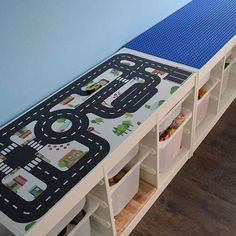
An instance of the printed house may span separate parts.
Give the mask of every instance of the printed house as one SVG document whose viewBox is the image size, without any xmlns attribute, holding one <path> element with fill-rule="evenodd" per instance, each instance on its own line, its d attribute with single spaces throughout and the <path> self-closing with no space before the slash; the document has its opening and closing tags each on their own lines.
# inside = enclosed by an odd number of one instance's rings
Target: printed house
<svg viewBox="0 0 236 236">
<path fill-rule="evenodd" d="M 24 185 L 27 181 L 25 178 L 20 175 L 16 177 L 11 181 L 11 182 L 6 185 L 6 186 L 14 192 L 16 193 L 18 189 Z"/>
<path fill-rule="evenodd" d="M 76 150 L 74 149 L 72 150 L 61 159 L 58 164 L 61 167 L 67 167 L 68 169 L 72 167 L 75 163 L 83 157 L 86 153 L 80 150 Z"/>
</svg>

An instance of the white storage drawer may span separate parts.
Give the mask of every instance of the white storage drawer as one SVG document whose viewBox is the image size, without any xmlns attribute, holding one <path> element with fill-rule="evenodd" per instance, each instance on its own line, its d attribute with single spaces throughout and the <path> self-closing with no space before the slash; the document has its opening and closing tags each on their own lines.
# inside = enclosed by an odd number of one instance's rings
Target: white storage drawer
<svg viewBox="0 0 236 236">
<path fill-rule="evenodd" d="M 80 222 L 76 225 L 69 224 L 67 227 L 67 233 L 64 235 L 71 236 L 91 236 L 91 232 L 90 219 L 91 215 L 98 209 L 99 205 L 98 203 L 88 197 L 87 196 L 86 205 L 85 203 L 84 209 L 86 213 L 85 215 Z"/>
<path fill-rule="evenodd" d="M 171 124 L 173 121 L 179 114 L 181 112 L 182 102 L 181 102 L 178 104 L 173 108 L 172 109 L 166 116 L 165 118 L 161 123 L 159 127 L 159 132 L 161 133 L 167 129 Z"/>
<path fill-rule="evenodd" d="M 179 152 L 180 150 L 182 138 L 183 131 L 184 127 L 188 121 L 189 121 L 192 116 L 192 114 L 189 110 L 183 109 L 182 108 L 182 112 L 185 116 L 185 120 L 184 121 L 171 137 L 164 141 L 161 141 L 159 144 L 159 171 L 160 173 L 164 172 L 173 161 Z"/>
<path fill-rule="evenodd" d="M 140 166 L 143 161 L 146 157 L 145 155 L 143 156 L 140 154 L 144 153 L 140 151 L 124 168 L 125 170 L 129 170 L 127 172 L 119 182 L 110 187 L 111 196 L 112 200 L 113 212 L 115 216 L 119 214 L 122 210 L 130 201 L 135 195 L 138 192 L 139 186 Z"/>
<path fill-rule="evenodd" d="M 71 229 L 67 229 L 70 230 L 72 231 L 68 234 L 65 235 L 72 236 L 91 236 L 91 235 L 90 218 L 86 218 L 86 220 L 81 224 L 76 225 L 78 226 L 72 227 Z M 69 225 L 68 227 L 70 227 Z"/>
<path fill-rule="evenodd" d="M 211 94 L 212 91 L 216 86 L 219 82 L 219 80 L 215 78 L 213 78 L 203 86 L 206 90 L 207 91 L 205 95 L 202 98 L 198 100 L 197 105 L 196 122 L 196 126 L 199 126 L 202 121 L 203 121 L 207 114 L 208 107 Z"/>
<path fill-rule="evenodd" d="M 130 149 L 132 150 L 127 153 L 127 154 L 115 167 L 110 170 L 108 174 L 108 178 L 112 178 L 113 177 L 121 170 L 122 170 L 125 165 L 135 156 L 136 156 L 139 150 L 139 143 L 135 145 L 134 148 Z"/>
<path fill-rule="evenodd" d="M 182 106 L 183 102 L 187 99 L 186 98 L 192 93 L 190 92 L 182 98 L 166 115 L 161 121 L 159 127 L 159 133 L 161 133 L 165 131 L 171 124 L 176 117 L 181 113 Z"/>
<path fill-rule="evenodd" d="M 139 187 L 139 182 L 140 166 L 136 166 L 136 167 L 130 170 L 130 172 L 125 175 L 122 179 L 122 183 L 121 183 L 118 188 L 116 185 L 113 187 L 117 187 L 114 191 L 111 196 L 112 197 L 112 201 L 113 211 L 115 216 L 119 214 L 122 210 L 129 202 L 135 195 L 138 191 Z"/>
</svg>

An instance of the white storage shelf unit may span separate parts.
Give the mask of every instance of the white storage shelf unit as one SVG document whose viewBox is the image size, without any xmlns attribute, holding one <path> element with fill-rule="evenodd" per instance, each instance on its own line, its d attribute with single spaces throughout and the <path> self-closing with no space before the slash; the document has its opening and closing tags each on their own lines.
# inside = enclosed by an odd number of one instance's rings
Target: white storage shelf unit
<svg viewBox="0 0 236 236">
<path fill-rule="evenodd" d="M 187 86 L 182 88 L 182 92 L 178 91 L 179 96 L 178 99 L 173 98 L 164 105 L 158 109 L 155 124 L 149 125 L 149 131 L 147 134 L 143 128 L 145 136 L 135 142 L 130 142 L 130 147 L 134 146 L 138 141 L 141 143 L 139 152 L 148 147 L 153 151 L 148 156 L 144 158 L 140 166 L 140 177 L 138 174 L 141 192 L 142 190 L 142 183 L 146 183 L 153 187 L 150 195 L 145 200 L 143 205 L 132 216 L 132 211 L 133 207 L 136 203 L 136 198 L 140 197 L 138 193 L 124 208 L 116 217 L 111 206 L 111 213 L 115 220 L 114 231 L 114 235 L 128 235 L 139 221 L 186 162 L 190 158 L 197 147 L 202 141 L 227 108 L 236 97 L 236 61 L 233 59 L 227 69 L 229 72 L 229 76 L 225 92 L 223 88 L 223 82 L 226 73 L 224 67 L 228 56 L 226 52 L 230 51 L 230 58 L 234 58 L 234 48 L 236 44 L 236 39 L 232 39 L 203 69 L 199 71 L 199 77 L 195 79 L 193 84 L 190 83 L 185 85 Z M 162 171 L 160 171 L 162 154 L 162 145 L 159 141 L 159 131 L 163 131 L 164 127 L 168 126 L 175 115 L 179 113 L 180 110 L 186 114 L 186 119 L 173 136 L 172 139 L 176 139 L 177 142 L 173 142 L 176 152 L 170 154 L 171 160 Z M 198 91 L 203 85 L 208 92 L 198 101 Z M 205 106 L 205 111 L 201 115 L 201 120 L 196 123 L 199 116 L 199 112 L 203 111 Z M 109 172 L 109 168 L 105 167 L 105 175 Z M 201 81 L 201 74 L 205 75 Z M 171 146 L 171 139 L 167 142 Z M 229 50 L 229 45 L 231 45 L 231 49 Z M 108 189 L 108 194 L 112 198 L 110 194 Z M 130 215 L 127 219 L 126 215 Z M 181 107 L 179 105 L 181 101 Z"/>
<path fill-rule="evenodd" d="M 231 41 L 220 50 L 199 72 L 199 76 L 196 87 L 199 89 L 204 85 L 207 89 L 206 88 L 207 92 L 199 101 L 196 97 L 196 113 L 194 141 L 193 152 L 197 148 L 219 119 L 236 97 L 236 36 Z"/>
<path fill-rule="evenodd" d="M 123 177 L 117 187 L 129 181 L 135 185 L 135 188 L 139 182 L 139 189 L 134 189 L 137 193 L 123 209 L 116 215 L 117 212 L 112 208 L 113 214 L 115 221 L 115 228 L 118 235 L 128 235 L 137 223 L 147 211 L 178 171 L 190 157 L 192 141 L 191 142 L 191 137 L 193 130 L 193 125 L 192 112 L 194 105 L 194 80 L 188 82 L 179 89 L 186 92 L 182 93 L 179 91 L 167 102 L 171 107 L 167 110 L 165 106 L 161 107 L 156 117 L 156 122 L 148 127 L 149 132 L 140 140 L 140 149 L 136 156 L 130 161 L 127 176 Z M 176 146 L 175 141 L 177 138 L 180 146 L 175 149 L 180 149 L 165 159 L 175 159 L 162 174 L 160 171 L 159 153 L 160 149 L 159 136 L 159 125 L 163 131 L 163 126 L 167 127 L 180 112 L 185 114 L 185 120 L 176 132 L 163 150 L 165 149 L 164 153 Z M 107 194 L 111 196 L 111 200 L 114 201 L 113 190 L 110 189 Z M 124 195 L 130 195 L 126 192 L 123 192 Z M 116 195 L 116 201 L 120 198 Z M 131 176 L 130 180 L 127 179 Z M 109 172 L 108 170 L 104 172 Z"/>
<path fill-rule="evenodd" d="M 236 41 L 235 37 L 207 63 L 202 69 L 198 71 L 198 78 L 194 75 L 187 81 L 132 134 L 116 150 L 81 181 L 76 187 L 72 189 L 70 195 L 58 203 L 57 209 L 50 211 L 40 225 L 45 225 L 44 229 L 40 230 L 35 229 L 36 234 L 31 233 L 28 235 L 44 236 L 57 235 L 78 213 L 79 209 L 78 204 L 85 196 L 87 200 L 86 207 L 87 213 L 82 221 L 72 229 L 68 235 L 76 235 L 85 229 L 87 234 L 93 236 L 97 236 L 128 235 L 142 218 L 174 177 L 186 162 L 192 155 L 195 150 L 236 97 L 236 63 L 234 59 L 235 55 Z M 176 139 L 179 143 L 174 154 L 169 157 L 174 159 L 160 172 L 160 163 L 164 157 L 161 150 L 163 148 L 159 141 L 159 133 L 163 126 L 160 126 L 163 121 L 167 121 L 165 125 L 169 124 L 171 119 L 180 111 L 178 106 L 181 101 L 181 111 L 186 114 L 186 120 L 173 136 L 171 140 Z M 121 191 L 124 186 L 128 187 L 134 178 L 136 182 L 136 188 L 132 196 L 128 196 L 129 203 L 121 204 L 121 209 L 115 210 L 118 196 L 113 195 L 116 191 Z M 201 102 L 198 99 L 198 91 L 204 84 L 208 87 L 208 93 L 201 99 L 209 99 L 209 103 L 206 110 L 206 115 L 197 127 L 197 114 Z M 109 187 L 109 173 L 113 171 L 113 174 L 124 167 L 127 168 L 127 174 L 118 182 L 116 186 Z M 5 229 L 0 228 L 2 235 L 12 235 Z M 230 65 L 225 69 L 225 63 L 230 58 Z M 138 143 L 140 144 L 137 153 L 133 151 Z M 194 69 L 181 65 L 181 67 L 190 69 L 194 71 Z M 166 145 L 175 145 L 170 142 L 170 139 Z M 128 157 L 126 156 L 130 152 L 134 154 Z M 161 62 L 166 62 L 162 59 L 157 59 Z M 224 82 L 226 76 L 228 81 Z M 174 116 L 170 118 L 170 113 Z"/>
</svg>

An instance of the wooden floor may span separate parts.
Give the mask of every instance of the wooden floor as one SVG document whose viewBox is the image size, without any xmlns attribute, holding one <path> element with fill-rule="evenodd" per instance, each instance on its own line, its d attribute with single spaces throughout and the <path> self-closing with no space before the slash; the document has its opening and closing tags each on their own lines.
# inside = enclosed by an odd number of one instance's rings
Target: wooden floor
<svg viewBox="0 0 236 236">
<path fill-rule="evenodd" d="M 189 160 L 183 168 L 167 188 L 131 234 L 131 236 L 196 236 L 203 236 L 207 235 L 222 236 L 236 236 L 236 101 L 235 101 L 207 137 L 194 154 L 193 158 Z"/>
</svg>

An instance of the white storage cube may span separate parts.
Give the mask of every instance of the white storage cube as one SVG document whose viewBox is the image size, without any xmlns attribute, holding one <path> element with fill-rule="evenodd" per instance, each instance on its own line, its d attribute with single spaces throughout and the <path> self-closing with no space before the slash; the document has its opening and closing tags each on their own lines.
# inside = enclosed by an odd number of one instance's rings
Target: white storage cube
<svg viewBox="0 0 236 236">
<path fill-rule="evenodd" d="M 108 178 L 112 178 L 113 177 L 122 169 L 123 169 L 124 166 L 135 156 L 136 156 L 139 150 L 139 143 L 135 145 L 134 148 L 131 149 L 131 151 L 129 151 L 123 159 L 113 168 L 112 169 L 108 174 Z"/>
<path fill-rule="evenodd" d="M 190 94 L 192 92 L 190 92 L 182 98 L 167 114 L 164 119 L 160 122 L 159 129 L 159 133 L 161 133 L 165 131 L 171 124 L 176 117 L 180 114 L 182 107 L 182 105 L 183 103 Z"/>
<path fill-rule="evenodd" d="M 119 214 L 126 205 L 128 204 L 138 191 L 139 187 L 140 166 L 146 156 L 142 156 L 142 152 L 141 151 L 127 164 L 128 165 L 124 168 L 129 170 L 128 171 L 125 175 L 119 182 L 114 185 L 110 187 L 111 196 L 112 200 L 113 212 L 115 216 Z"/>
<path fill-rule="evenodd" d="M 213 90 L 220 81 L 218 78 L 211 78 L 210 81 L 209 81 L 203 86 L 206 91 L 207 91 L 205 95 L 199 100 L 197 102 L 197 107 L 196 122 L 196 126 L 197 126 L 203 121 L 207 114 L 208 107 L 211 95 L 211 94 Z"/>
<path fill-rule="evenodd" d="M 159 171 L 160 173 L 164 172 L 173 161 L 178 154 L 180 150 L 183 132 L 183 130 L 185 125 L 190 119 L 192 115 L 191 112 L 185 109 L 182 110 L 182 111 L 185 115 L 185 120 L 181 125 L 175 132 L 171 137 L 164 141 L 161 141 L 159 144 Z"/>
<path fill-rule="evenodd" d="M 116 184 L 110 187 L 114 189 L 111 196 L 112 200 L 113 211 L 115 216 L 119 214 L 126 205 L 128 204 L 138 191 L 139 187 L 140 166 L 139 165 L 134 168 L 133 168 Z"/>
<path fill-rule="evenodd" d="M 78 207 L 78 212 L 80 212 L 84 207 L 86 202 L 86 198 L 84 196 L 84 198 L 80 200 L 80 201 L 76 207 Z"/>
<path fill-rule="evenodd" d="M 70 236 L 91 236 L 91 231 L 90 218 L 93 213 L 98 209 L 99 205 L 98 203 L 93 200 L 89 198 L 87 198 L 86 204 L 84 208 L 86 212 L 86 214 L 83 218 L 77 225 L 73 226 L 69 224 L 68 227 L 67 232 L 69 232 L 65 235 Z"/>
<path fill-rule="evenodd" d="M 81 224 L 77 224 L 79 225 L 75 226 L 72 228 L 70 233 L 66 235 L 71 236 L 91 236 L 90 218 L 88 218 Z M 67 226 L 70 227 L 70 226 L 71 225 Z"/>
<path fill-rule="evenodd" d="M 173 108 L 172 109 L 167 115 L 163 121 L 161 123 L 159 127 L 159 132 L 161 133 L 167 129 L 171 124 L 173 121 L 179 114 L 181 112 L 182 102 L 181 102 L 178 104 Z"/>
<path fill-rule="evenodd" d="M 175 158 L 178 153 L 179 153 L 180 149 L 183 131 L 183 130 L 184 129 L 179 127 L 175 134 L 168 139 L 164 141 L 160 142 L 160 149 L 159 154 L 160 152 L 159 161 L 159 169 L 160 173 L 161 173 L 167 169 L 167 168 L 172 162 Z"/>
</svg>

